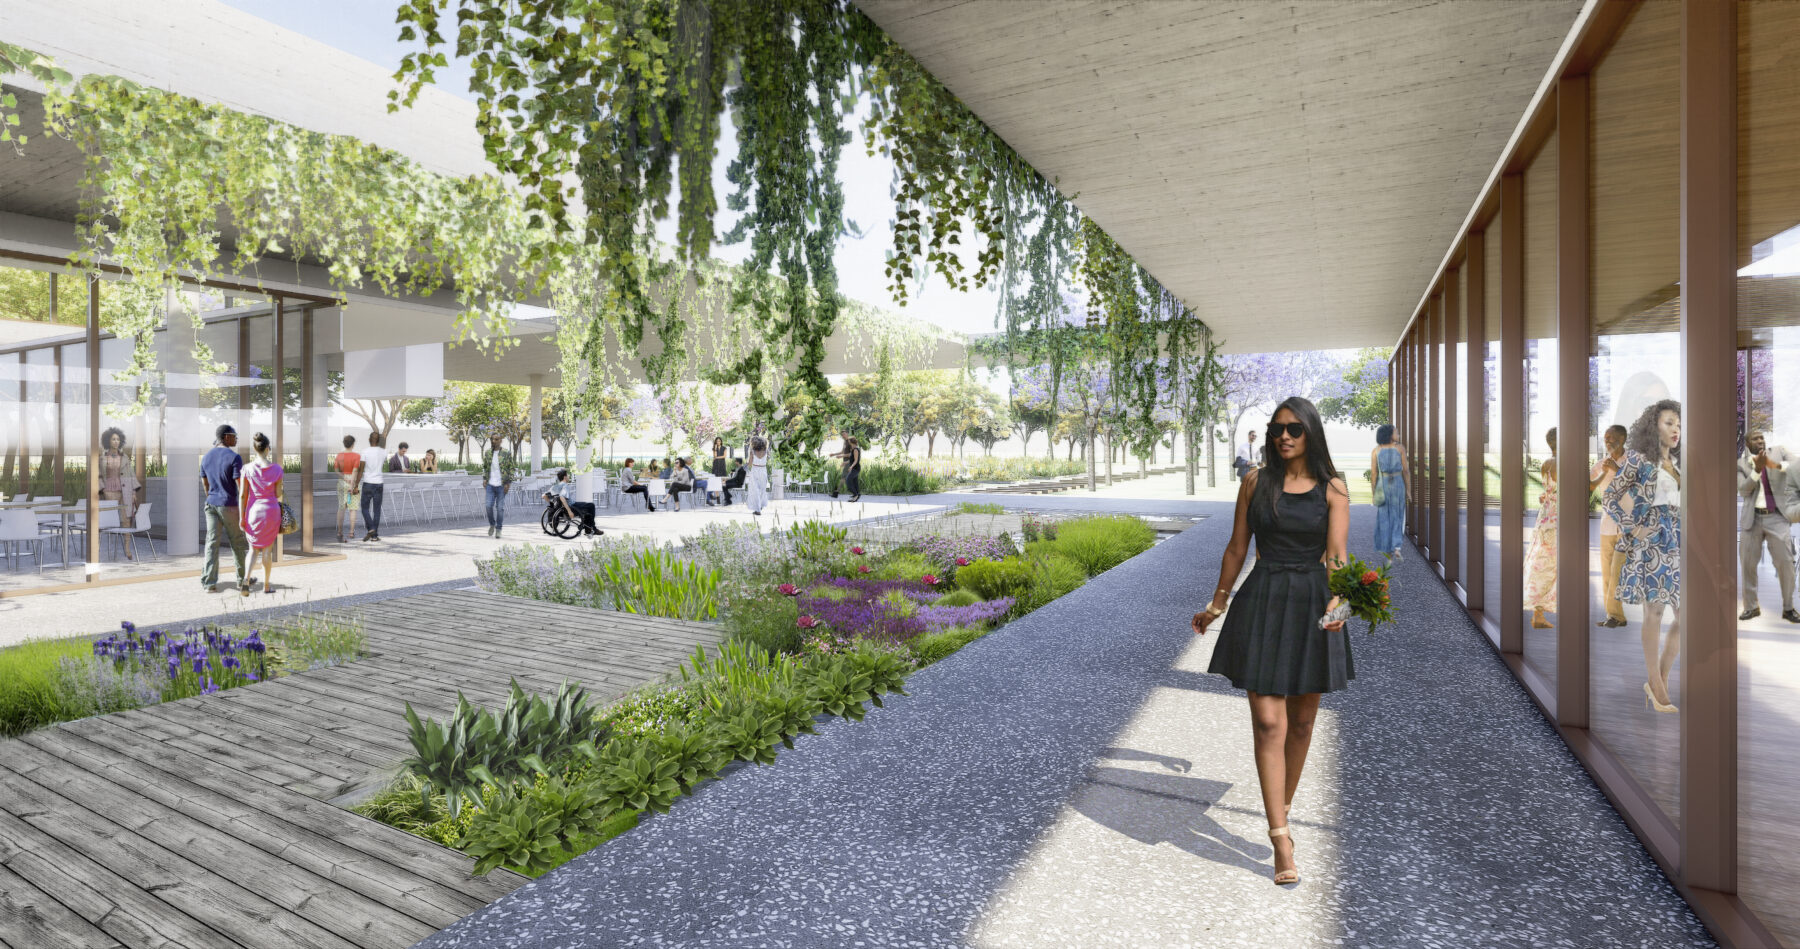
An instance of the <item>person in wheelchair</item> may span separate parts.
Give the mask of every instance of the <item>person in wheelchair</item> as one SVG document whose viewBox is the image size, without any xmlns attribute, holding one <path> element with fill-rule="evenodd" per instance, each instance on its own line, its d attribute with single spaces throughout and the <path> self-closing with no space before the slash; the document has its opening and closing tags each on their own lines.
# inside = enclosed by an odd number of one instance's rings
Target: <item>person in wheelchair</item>
<svg viewBox="0 0 1800 949">
<path fill-rule="evenodd" d="M 575 487 L 568 470 L 564 468 L 558 470 L 555 483 L 547 488 L 543 496 L 548 506 L 557 507 L 571 519 L 579 520 L 582 533 L 597 536 L 604 533 L 594 524 L 595 508 L 593 502 L 579 501 L 572 501 Z"/>
</svg>

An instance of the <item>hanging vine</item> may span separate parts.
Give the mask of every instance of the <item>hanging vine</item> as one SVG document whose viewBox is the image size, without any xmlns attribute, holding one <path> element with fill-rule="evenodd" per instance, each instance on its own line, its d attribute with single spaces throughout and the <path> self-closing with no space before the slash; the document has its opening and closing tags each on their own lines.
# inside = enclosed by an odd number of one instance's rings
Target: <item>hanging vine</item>
<svg viewBox="0 0 1800 949">
<path fill-rule="evenodd" d="M 191 276 L 230 273 L 258 284 L 257 267 L 266 259 L 319 261 L 337 293 L 372 285 L 384 293 L 428 294 L 452 284 L 460 304 L 459 337 L 497 346 L 513 342 L 503 332 L 523 291 L 513 264 L 537 243 L 516 197 L 494 176 L 453 179 L 429 172 L 401 155 L 348 137 L 318 133 L 109 76 L 89 75 L 73 80 L 43 59 L 7 46 L 0 68 L 25 70 L 44 84 L 45 132 L 71 140 L 83 155 L 74 264 L 95 275 L 103 262 L 119 266 L 131 279 L 108 284 L 107 292 L 123 302 L 109 331 L 134 342 L 132 361 L 116 377 L 149 381 L 157 374 L 155 333 L 168 317 L 165 291 Z M 219 368 L 196 334 L 192 350 L 203 372 Z M 178 294 L 196 332 L 201 315 Z M 140 407 L 152 387 L 139 386 Z"/>
</svg>

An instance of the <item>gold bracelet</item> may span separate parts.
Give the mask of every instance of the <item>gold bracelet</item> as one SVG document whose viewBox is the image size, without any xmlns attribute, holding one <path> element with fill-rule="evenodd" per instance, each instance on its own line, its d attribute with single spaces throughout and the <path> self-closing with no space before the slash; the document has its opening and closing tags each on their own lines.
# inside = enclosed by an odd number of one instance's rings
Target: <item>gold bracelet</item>
<svg viewBox="0 0 1800 949">
<path fill-rule="evenodd" d="M 1209 604 L 1205 611 L 1206 614 L 1215 618 L 1223 614 L 1225 610 Z"/>
</svg>

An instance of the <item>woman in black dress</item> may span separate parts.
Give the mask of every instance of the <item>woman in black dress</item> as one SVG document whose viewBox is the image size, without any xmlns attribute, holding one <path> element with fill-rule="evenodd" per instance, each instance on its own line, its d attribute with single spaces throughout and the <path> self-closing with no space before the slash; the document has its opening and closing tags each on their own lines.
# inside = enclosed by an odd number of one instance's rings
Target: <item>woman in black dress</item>
<svg viewBox="0 0 1800 949">
<path fill-rule="evenodd" d="M 711 448 L 712 453 L 711 474 L 717 477 L 724 478 L 727 474 L 727 450 L 722 437 L 715 437 Z"/>
<path fill-rule="evenodd" d="M 1252 716 L 1256 763 L 1275 856 L 1276 884 L 1300 882 L 1286 820 L 1304 764 L 1321 693 L 1343 689 L 1355 674 L 1343 621 L 1320 626 L 1321 618 L 1338 603 L 1329 591 L 1328 570 L 1346 560 L 1349 501 L 1347 488 L 1331 462 L 1319 414 L 1311 401 L 1296 396 L 1283 402 L 1270 423 L 1260 469 L 1249 472 L 1239 488 L 1232 538 L 1222 558 L 1219 585 L 1210 607 L 1192 618 L 1193 630 L 1200 635 L 1225 611 L 1233 581 L 1240 573 L 1254 535 L 1258 558 L 1223 626 L 1207 671 L 1227 676 L 1234 686 L 1247 691 Z"/>
</svg>

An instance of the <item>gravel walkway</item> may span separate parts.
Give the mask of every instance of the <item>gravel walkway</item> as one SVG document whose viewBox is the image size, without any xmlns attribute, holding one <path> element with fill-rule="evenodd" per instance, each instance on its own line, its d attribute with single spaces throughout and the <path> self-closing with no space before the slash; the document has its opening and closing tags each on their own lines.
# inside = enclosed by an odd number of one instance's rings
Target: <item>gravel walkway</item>
<svg viewBox="0 0 1800 949">
<path fill-rule="evenodd" d="M 1230 518 L 1224 505 L 1130 501 L 1125 510 L 1164 504 L 1215 515 L 1090 584 L 915 676 L 909 691 L 856 725 L 833 720 L 771 767 L 742 769 L 635 830 L 420 944 L 427 947 L 726 946 L 1241 946 L 1706 946 L 1707 934 L 1439 583 L 1415 560 L 1398 567 L 1401 622 L 1371 638 L 1356 632 L 1358 680 L 1326 699 L 1293 819 L 1304 883 L 1293 889 L 1273 887 L 1243 699 L 1204 668 L 1214 637 L 1196 641 L 1186 623 L 1212 581 Z M 1367 543 L 1371 517 L 1357 516 L 1352 537 Z M 1028 498 L 1024 507 L 1053 506 L 1057 498 Z"/>
</svg>

